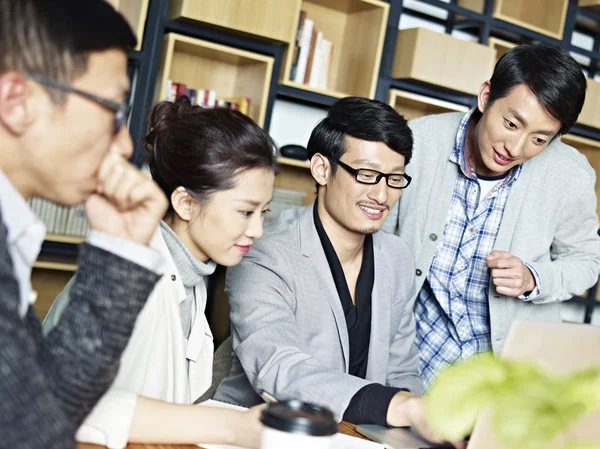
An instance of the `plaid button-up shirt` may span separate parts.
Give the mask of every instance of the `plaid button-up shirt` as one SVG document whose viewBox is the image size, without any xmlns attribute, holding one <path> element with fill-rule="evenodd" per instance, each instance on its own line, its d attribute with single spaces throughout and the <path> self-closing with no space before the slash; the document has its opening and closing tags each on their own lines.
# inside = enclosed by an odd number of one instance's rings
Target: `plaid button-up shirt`
<svg viewBox="0 0 600 449">
<path fill-rule="evenodd" d="M 432 262 L 425 282 L 416 300 L 415 309 L 417 325 L 417 342 L 420 354 L 420 373 L 427 388 L 439 371 L 447 365 L 491 348 L 488 294 L 490 271 L 486 264 L 486 258 L 492 251 L 511 187 L 522 171 L 522 165 L 515 166 L 480 202 L 480 186 L 477 175 L 465 156 L 465 142 L 469 123 L 479 112 L 474 108 L 461 120 L 453 151 L 449 159 L 458 166 L 456 182 L 441 241 Z M 537 287 L 529 296 L 521 298 L 527 301 L 540 294 Z M 539 279 L 534 271 L 538 287 Z"/>
</svg>

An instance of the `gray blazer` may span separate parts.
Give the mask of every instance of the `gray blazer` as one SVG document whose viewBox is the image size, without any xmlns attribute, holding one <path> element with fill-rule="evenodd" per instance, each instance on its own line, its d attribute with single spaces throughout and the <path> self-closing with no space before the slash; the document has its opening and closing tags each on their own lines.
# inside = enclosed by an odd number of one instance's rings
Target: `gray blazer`
<svg viewBox="0 0 600 449">
<path fill-rule="evenodd" d="M 312 207 L 286 210 L 254 245 L 241 264 L 228 270 L 226 283 L 230 301 L 233 343 L 235 354 L 230 374 L 218 387 L 215 399 L 248 406 L 263 402 L 255 393 L 265 391 L 282 400 L 294 398 L 329 407 L 340 420 L 354 394 L 364 386 L 374 382 L 419 392 L 423 389 L 418 372 L 418 355 L 415 345 L 414 297 L 414 262 L 408 246 L 398 237 L 381 232 L 373 235 L 375 270 L 375 278 L 372 299 L 372 329 L 366 380 L 348 374 L 349 364 L 349 341 L 344 313 L 323 248 L 314 225 Z"/>
<path fill-rule="evenodd" d="M 595 173 L 584 156 L 575 149 L 555 140 L 539 155 L 525 163 L 518 181 L 512 187 L 493 249 L 507 251 L 533 266 L 540 276 L 542 294 L 530 302 L 497 294 L 491 280 L 488 292 L 492 343 L 495 351 L 501 350 L 510 325 L 516 320 L 560 321 L 560 301 L 582 293 L 597 281 L 600 271 L 600 242 L 596 212 Z M 425 117 L 410 122 L 415 140 L 413 157 L 406 171 L 413 176 L 413 182 L 403 193 L 395 213 L 391 213 L 383 229 L 397 232 L 409 245 L 415 257 L 417 271 L 414 275 L 418 292 L 422 286 L 442 236 L 457 175 L 457 165 L 449 161 L 460 121 L 465 114 L 452 113 Z"/>
</svg>

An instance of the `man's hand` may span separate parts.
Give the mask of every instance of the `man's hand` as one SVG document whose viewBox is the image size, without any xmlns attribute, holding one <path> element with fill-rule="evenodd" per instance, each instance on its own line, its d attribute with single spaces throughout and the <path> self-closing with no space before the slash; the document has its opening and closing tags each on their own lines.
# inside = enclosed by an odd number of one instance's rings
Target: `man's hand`
<svg viewBox="0 0 600 449">
<path fill-rule="evenodd" d="M 142 172 L 117 155 L 109 153 L 102 163 L 99 172 L 99 183 L 97 192 L 89 197 L 85 205 L 86 216 L 91 228 L 111 235 L 145 245 L 149 243 L 168 207 L 168 202 L 164 194 L 154 182 Z"/>
<path fill-rule="evenodd" d="M 387 419 L 388 425 L 396 427 L 412 427 L 422 437 L 432 443 L 439 444 L 446 442 L 431 429 L 427 419 L 425 407 L 425 397 L 407 392 L 399 392 L 393 398 L 388 408 Z M 466 449 L 466 441 L 451 442 L 456 449 Z"/>
<path fill-rule="evenodd" d="M 504 251 L 493 251 L 486 259 L 486 264 L 491 270 L 492 279 L 498 293 L 506 296 L 517 297 L 526 292 L 530 292 L 534 290 L 536 286 L 535 279 L 528 267 L 524 264 L 522 260 Z"/>
</svg>

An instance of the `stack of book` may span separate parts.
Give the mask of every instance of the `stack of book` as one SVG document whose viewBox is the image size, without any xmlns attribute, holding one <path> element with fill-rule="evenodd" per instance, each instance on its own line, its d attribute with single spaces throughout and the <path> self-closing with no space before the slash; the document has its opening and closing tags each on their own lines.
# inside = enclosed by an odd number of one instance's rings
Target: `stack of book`
<svg viewBox="0 0 600 449">
<path fill-rule="evenodd" d="M 237 110 L 246 115 L 249 115 L 250 105 L 250 98 L 241 96 L 233 97 L 229 97 L 222 99 L 217 99 L 215 90 L 189 88 L 185 83 L 178 83 L 168 79 L 166 89 L 166 96 L 165 100 L 170 101 L 174 101 L 179 97 L 184 95 L 188 97 L 193 105 L 199 105 L 203 107 L 210 108 L 218 107 L 223 108 L 227 108 Z"/>
<path fill-rule="evenodd" d="M 29 200 L 29 204 L 34 213 L 43 221 L 47 229 L 47 233 L 80 237 L 85 237 L 89 231 L 89 226 L 86 219 L 83 205 L 79 205 L 71 207 L 62 206 L 39 198 L 34 198 Z"/>
<path fill-rule="evenodd" d="M 322 32 L 316 29 L 314 21 L 308 17 L 306 11 L 301 11 L 299 24 L 297 31 L 290 76 L 290 80 L 301 84 L 305 84 L 311 87 L 327 90 L 330 71 L 332 64 L 334 45 L 331 41 L 325 39 Z"/>
</svg>

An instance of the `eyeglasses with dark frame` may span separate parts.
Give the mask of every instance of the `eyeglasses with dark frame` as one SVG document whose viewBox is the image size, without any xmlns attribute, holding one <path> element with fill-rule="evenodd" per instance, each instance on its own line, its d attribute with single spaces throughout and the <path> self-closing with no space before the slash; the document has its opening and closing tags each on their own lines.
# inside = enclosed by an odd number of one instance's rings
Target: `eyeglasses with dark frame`
<svg viewBox="0 0 600 449">
<path fill-rule="evenodd" d="M 354 176 L 356 181 L 362 184 L 373 185 L 378 184 L 382 178 L 385 178 L 387 186 L 396 189 L 404 189 L 409 185 L 412 179 L 409 175 L 405 174 L 391 173 L 393 174 L 385 174 L 376 170 L 362 168 L 358 169 L 353 168 L 338 159 L 335 161 L 348 172 Z"/>
<path fill-rule="evenodd" d="M 127 122 L 131 108 L 130 103 L 119 103 L 78 89 L 70 85 L 50 79 L 41 75 L 33 74 L 26 74 L 26 77 L 35 81 L 44 86 L 55 88 L 64 92 L 73 93 L 96 103 L 114 112 L 115 116 L 113 135 L 119 134 L 119 132 Z"/>
</svg>

